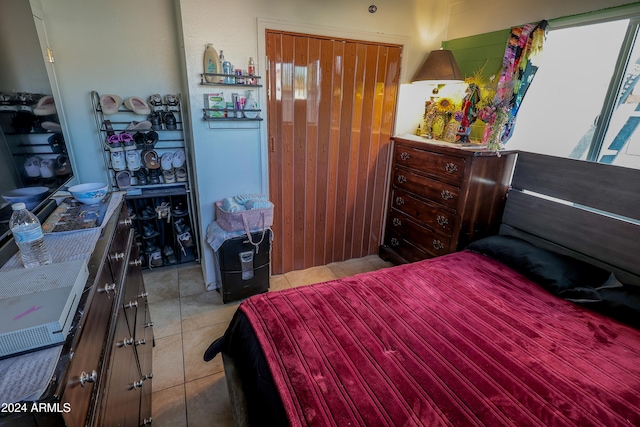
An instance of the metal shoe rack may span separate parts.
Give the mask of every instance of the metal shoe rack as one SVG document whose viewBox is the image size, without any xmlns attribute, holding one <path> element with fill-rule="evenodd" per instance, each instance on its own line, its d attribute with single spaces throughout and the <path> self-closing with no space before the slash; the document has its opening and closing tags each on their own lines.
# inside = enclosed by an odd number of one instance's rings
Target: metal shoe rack
<svg viewBox="0 0 640 427">
<path fill-rule="evenodd" d="M 166 183 L 161 179 L 160 183 L 140 185 L 135 177 L 129 186 L 119 187 L 116 177 L 117 171 L 113 168 L 110 151 L 106 144 L 106 140 L 111 133 L 120 134 L 125 131 L 133 136 L 138 132 L 146 134 L 149 130 L 126 130 L 132 123 L 148 120 L 146 116 L 140 115 L 122 105 L 116 114 L 105 115 L 100 105 L 100 93 L 91 91 L 91 100 L 95 117 L 99 145 L 108 176 L 110 189 L 126 191 L 126 201 L 134 229 L 136 239 L 143 261 L 143 268 L 153 268 L 190 262 L 199 261 L 201 250 L 198 228 L 195 198 L 192 188 L 193 177 L 191 158 L 184 136 L 182 102 L 180 95 L 176 95 L 179 102 L 177 107 L 172 106 L 171 110 L 176 118 L 176 128 L 171 130 L 163 123 L 161 129 L 154 130 L 158 135 L 158 139 L 153 149 L 157 154 L 158 163 L 164 153 L 183 150 L 185 154 L 186 181 Z M 163 100 L 162 110 L 169 108 Z M 137 146 L 136 151 L 140 154 L 144 150 Z M 145 167 L 144 160 L 141 160 L 141 167 Z"/>
</svg>

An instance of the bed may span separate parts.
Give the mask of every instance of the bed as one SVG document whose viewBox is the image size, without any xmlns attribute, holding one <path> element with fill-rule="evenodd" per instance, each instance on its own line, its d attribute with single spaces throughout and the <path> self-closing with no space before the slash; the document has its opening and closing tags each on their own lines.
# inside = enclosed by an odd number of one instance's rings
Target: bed
<svg viewBox="0 0 640 427">
<path fill-rule="evenodd" d="M 205 353 L 205 361 L 221 351 L 236 425 L 348 426 L 523 425 L 627 426 L 640 424 L 640 220 L 640 171 L 529 153 L 519 153 L 499 235 L 478 240 L 461 252 L 311 286 L 258 295 L 242 302 L 224 336 L 215 341 Z"/>
</svg>

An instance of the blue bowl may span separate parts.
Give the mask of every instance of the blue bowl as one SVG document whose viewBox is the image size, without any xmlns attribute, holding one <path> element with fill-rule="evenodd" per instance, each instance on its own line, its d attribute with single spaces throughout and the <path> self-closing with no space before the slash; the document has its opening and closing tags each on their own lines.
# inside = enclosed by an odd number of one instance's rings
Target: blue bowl
<svg viewBox="0 0 640 427">
<path fill-rule="evenodd" d="M 27 187 L 15 189 L 2 194 L 2 197 L 11 204 L 23 202 L 28 210 L 34 209 L 46 196 L 49 191 L 49 188 L 41 186 L 36 187 Z"/>
<path fill-rule="evenodd" d="M 98 203 L 106 196 L 107 192 L 107 184 L 103 183 L 87 183 L 85 184 L 80 184 L 72 186 L 68 190 L 75 199 L 82 203 L 89 204 L 94 204 Z"/>
</svg>

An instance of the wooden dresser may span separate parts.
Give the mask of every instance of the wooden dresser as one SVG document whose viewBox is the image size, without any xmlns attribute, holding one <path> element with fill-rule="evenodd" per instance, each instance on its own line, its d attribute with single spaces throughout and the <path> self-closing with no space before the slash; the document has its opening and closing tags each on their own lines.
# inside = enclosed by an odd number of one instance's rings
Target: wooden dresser
<svg viewBox="0 0 640 427">
<path fill-rule="evenodd" d="M 412 262 L 461 250 L 470 242 L 492 234 L 497 234 L 516 157 L 516 152 L 497 153 L 475 148 L 463 148 L 454 144 L 434 143 L 410 137 L 401 138 L 395 137 L 393 141 L 393 157 L 384 243 L 380 248 L 380 257 L 396 263 Z"/>
<path fill-rule="evenodd" d="M 66 340 L 53 378 L 48 389 L 38 403 L 49 403 L 48 410 L 17 412 L 0 416 L 0 426 L 135 426 L 151 424 L 151 397 L 153 332 L 142 275 L 141 265 L 126 207 L 123 202 L 106 225 L 89 262 L 89 278 L 75 316 L 72 329 Z"/>
</svg>

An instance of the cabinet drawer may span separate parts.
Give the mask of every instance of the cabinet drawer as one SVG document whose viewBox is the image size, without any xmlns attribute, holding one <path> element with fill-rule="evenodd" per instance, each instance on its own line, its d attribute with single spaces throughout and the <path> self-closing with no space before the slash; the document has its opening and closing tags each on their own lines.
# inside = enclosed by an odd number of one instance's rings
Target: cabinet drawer
<svg viewBox="0 0 640 427">
<path fill-rule="evenodd" d="M 118 224 L 116 228 L 112 242 L 108 251 L 108 260 L 116 282 L 120 282 L 126 265 L 127 265 L 129 242 L 129 235 L 132 229 L 131 226 L 131 220 L 128 219 L 128 213 L 125 205 L 123 206 L 118 219 Z"/>
<path fill-rule="evenodd" d="M 423 223 L 432 228 L 440 231 L 450 236 L 454 227 L 455 218 L 455 214 L 441 206 L 424 201 L 418 198 L 411 193 L 398 189 L 394 189 L 392 195 L 392 199 L 391 203 L 392 209 L 389 216 L 389 228 L 395 228 L 401 225 L 401 219 L 394 215 L 394 209 L 401 211 L 414 219 L 419 223 Z"/>
<path fill-rule="evenodd" d="M 411 250 L 410 247 L 414 246 L 430 256 L 439 256 L 449 253 L 451 241 L 450 237 L 441 235 L 432 230 L 422 226 L 414 222 L 407 216 L 393 209 L 389 216 L 399 219 L 400 225 L 388 228 L 388 232 L 385 238 L 385 243 L 397 252 Z M 404 258 L 408 260 L 407 256 L 403 255 Z M 410 248 L 405 248 L 408 244 Z"/>
<path fill-rule="evenodd" d="M 397 144 L 395 151 L 395 157 L 396 165 L 416 169 L 437 179 L 441 179 L 450 183 L 457 184 L 461 183 L 464 177 L 465 158 L 423 150 L 410 146 L 402 144 Z"/>
<path fill-rule="evenodd" d="M 451 185 L 431 179 L 425 176 L 414 173 L 412 170 L 401 168 L 395 168 L 393 174 L 393 185 L 397 188 L 403 189 L 420 195 L 424 198 L 443 205 L 453 209 L 457 208 L 459 202 L 460 188 L 456 186 Z"/>
<path fill-rule="evenodd" d="M 103 361 L 103 348 L 107 340 L 107 333 L 113 310 L 114 302 L 117 298 L 115 294 L 116 290 L 112 281 L 110 269 L 105 265 L 96 283 L 97 288 L 93 291 L 93 295 L 85 310 L 86 316 L 78 333 L 80 334 L 76 347 L 72 349 L 73 353 L 69 369 L 69 377 L 62 396 L 62 402 L 68 402 L 73 410 L 63 415 L 67 425 L 84 425 L 85 421 L 90 410 L 90 403 L 92 399 L 92 394 L 99 394 L 96 390 L 102 387 Z M 85 378 L 83 386 L 81 378 Z M 88 377 L 93 382 L 86 381 Z M 97 376 L 92 376 L 94 371 Z"/>
</svg>

